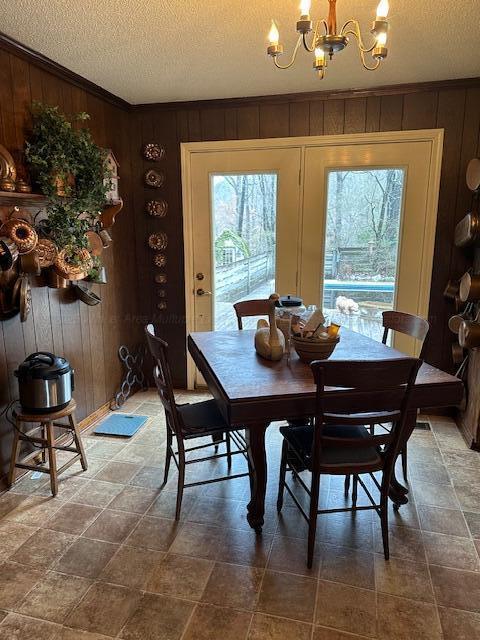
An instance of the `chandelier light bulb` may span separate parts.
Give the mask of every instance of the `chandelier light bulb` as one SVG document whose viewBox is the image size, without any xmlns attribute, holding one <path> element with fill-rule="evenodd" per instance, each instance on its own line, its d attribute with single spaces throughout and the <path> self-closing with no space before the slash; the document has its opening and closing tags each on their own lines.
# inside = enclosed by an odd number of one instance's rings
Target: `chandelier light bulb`
<svg viewBox="0 0 480 640">
<path fill-rule="evenodd" d="M 309 16 L 310 12 L 311 4 L 311 0 L 301 0 L 300 4 L 300 8 L 301 16 Z"/>
<path fill-rule="evenodd" d="M 323 49 L 319 47 L 316 47 L 315 50 L 315 57 L 318 61 L 319 60 L 325 57 L 325 53 Z"/>
<path fill-rule="evenodd" d="M 271 46 L 277 46 L 279 43 L 279 32 L 277 27 L 273 19 L 272 18 L 271 28 L 268 35 L 268 38 L 270 42 Z"/>
<path fill-rule="evenodd" d="M 387 41 L 387 32 L 379 32 L 376 38 L 377 44 L 377 46 L 381 46 L 383 47 L 386 45 Z"/>
<path fill-rule="evenodd" d="M 377 17 L 377 20 L 386 19 L 388 15 L 389 9 L 389 4 L 388 0 L 380 0 L 379 4 L 378 4 L 376 13 Z"/>
</svg>

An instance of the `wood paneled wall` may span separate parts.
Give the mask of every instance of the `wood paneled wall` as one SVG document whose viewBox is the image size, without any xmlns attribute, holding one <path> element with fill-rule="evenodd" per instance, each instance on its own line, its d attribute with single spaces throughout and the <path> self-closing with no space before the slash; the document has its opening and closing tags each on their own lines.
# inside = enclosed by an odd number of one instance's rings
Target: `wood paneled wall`
<svg viewBox="0 0 480 640">
<path fill-rule="evenodd" d="M 430 344 L 427 355 L 428 361 L 447 370 L 453 369 L 450 354 L 452 338 L 446 323 L 452 308 L 443 298 L 443 290 L 448 279 L 462 275 L 470 256 L 455 249 L 452 241 L 455 224 L 469 208 L 472 198 L 465 184 L 465 171 L 468 161 L 479 153 L 480 115 L 480 80 L 383 89 L 376 92 L 352 92 L 338 96 L 322 93 L 305 95 L 239 100 L 226 100 L 196 103 L 142 106 L 133 113 L 132 160 L 135 174 L 140 176 L 146 165 L 141 159 L 140 150 L 143 143 L 152 140 L 164 143 L 167 149 L 167 182 L 164 194 L 169 204 L 169 212 L 164 222 L 139 217 L 137 245 L 143 312 L 150 317 L 156 317 L 160 332 L 173 345 L 175 356 L 173 367 L 177 384 L 185 382 L 185 322 L 180 155 L 180 142 L 371 132 L 437 128 L 445 129 L 444 150 L 429 317 L 432 327 Z M 150 254 L 145 239 L 153 228 L 164 228 L 169 235 L 168 260 L 168 312 L 163 316 L 156 312 L 154 296 L 150 295 L 153 273 Z M 149 192 L 138 181 L 134 196 L 136 209 L 142 208 Z"/>
<path fill-rule="evenodd" d="M 18 398 L 17 382 L 12 373 L 26 355 L 38 350 L 52 351 L 66 357 L 75 369 L 75 396 L 78 406 L 77 418 L 82 419 L 111 399 L 121 379 L 121 367 L 116 353 L 120 344 L 134 345 L 140 337 L 138 317 L 135 244 L 133 238 L 134 221 L 131 194 L 132 190 L 130 156 L 130 109 L 115 104 L 92 91 L 87 91 L 75 83 L 47 71 L 35 63 L 0 46 L 0 143 L 12 151 L 20 151 L 23 147 L 26 132 L 29 126 L 29 107 L 33 99 L 57 106 L 66 113 L 87 112 L 91 115 L 90 127 L 97 143 L 112 148 L 120 164 L 121 183 L 120 188 L 126 205 L 119 215 L 112 232 L 114 243 L 103 254 L 109 284 L 94 288 L 102 296 L 102 304 L 90 307 L 74 299 L 70 291 L 50 289 L 44 286 L 32 287 L 33 309 L 26 323 L 21 324 L 19 316 L 0 323 L 0 413 L 12 399 Z M 10 455 L 11 427 L 2 415 L 0 422 L 0 478 L 5 469 Z"/>
</svg>

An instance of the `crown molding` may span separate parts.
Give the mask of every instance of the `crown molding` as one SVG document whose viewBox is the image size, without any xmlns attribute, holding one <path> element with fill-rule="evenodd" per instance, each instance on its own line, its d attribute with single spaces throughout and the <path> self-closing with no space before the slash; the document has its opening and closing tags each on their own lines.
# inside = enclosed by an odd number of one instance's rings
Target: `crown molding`
<svg viewBox="0 0 480 640">
<path fill-rule="evenodd" d="M 454 89 L 480 88 L 480 76 L 475 78 L 455 79 L 417 83 L 390 85 L 380 87 L 364 89 L 335 90 L 245 97 L 228 98 L 193 101 L 183 101 L 163 103 L 151 103 L 132 105 L 134 111 L 164 110 L 200 109 L 209 108 L 227 108 L 266 104 L 280 104 L 288 102 L 325 101 L 330 100 L 369 97 L 375 97 L 389 95 L 407 94 Z"/>
<path fill-rule="evenodd" d="M 0 32 L 0 48 L 22 58 L 28 62 L 34 64 L 38 67 L 52 74 L 77 86 L 115 106 L 127 111 L 130 111 L 132 107 L 128 102 L 104 89 L 98 85 L 90 81 L 47 57 L 12 38 L 4 33 Z"/>
</svg>

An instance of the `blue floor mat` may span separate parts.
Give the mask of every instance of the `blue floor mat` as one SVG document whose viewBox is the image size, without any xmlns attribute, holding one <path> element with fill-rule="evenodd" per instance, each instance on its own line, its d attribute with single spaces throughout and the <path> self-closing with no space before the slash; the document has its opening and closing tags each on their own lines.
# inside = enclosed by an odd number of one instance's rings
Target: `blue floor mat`
<svg viewBox="0 0 480 640">
<path fill-rule="evenodd" d="M 148 419 L 148 416 L 142 415 L 121 414 L 120 413 L 111 415 L 102 422 L 94 429 L 93 433 L 104 435 L 112 435 L 128 437 L 133 436 Z"/>
</svg>

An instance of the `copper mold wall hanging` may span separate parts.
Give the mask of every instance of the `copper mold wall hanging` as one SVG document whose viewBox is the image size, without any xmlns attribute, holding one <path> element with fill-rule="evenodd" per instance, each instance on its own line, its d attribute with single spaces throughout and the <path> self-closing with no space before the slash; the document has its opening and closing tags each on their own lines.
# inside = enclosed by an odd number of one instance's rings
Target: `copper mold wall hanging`
<svg viewBox="0 0 480 640">
<path fill-rule="evenodd" d="M 28 253 L 36 247 L 38 241 L 38 237 L 37 233 L 31 224 L 24 220 L 16 218 L 12 218 L 3 224 L 2 231 L 6 235 L 14 242 L 17 247 L 20 254 Z"/>
<path fill-rule="evenodd" d="M 157 143 L 152 142 L 150 143 L 146 143 L 143 148 L 143 155 L 145 159 L 151 161 L 158 162 L 166 158 L 166 152 L 165 148 L 161 145 Z"/>
<path fill-rule="evenodd" d="M 36 249 L 41 269 L 49 267 L 54 264 L 58 254 L 57 248 L 53 241 L 49 239 L 45 238 L 40 238 L 37 245 Z"/>
<path fill-rule="evenodd" d="M 156 283 L 159 284 L 166 284 L 167 282 L 167 277 L 166 273 L 157 273 L 154 278 Z"/>
<path fill-rule="evenodd" d="M 160 298 L 165 298 L 166 296 L 166 290 L 162 288 L 161 288 L 157 290 L 157 293 Z"/>
<path fill-rule="evenodd" d="M 162 311 L 167 309 L 167 302 L 163 300 L 157 303 L 157 308 Z"/>
<path fill-rule="evenodd" d="M 160 232 L 156 233 L 151 233 L 148 239 L 148 244 L 150 248 L 159 251 L 165 250 L 168 244 L 168 235 L 164 232 Z"/>
<path fill-rule="evenodd" d="M 154 217 L 165 217 L 167 213 L 168 209 L 168 203 L 163 199 L 161 200 L 151 200 L 146 203 L 145 208 L 146 212 L 150 215 Z"/>
<path fill-rule="evenodd" d="M 75 260 L 69 258 L 67 250 L 63 248 L 58 254 L 54 264 L 54 271 L 62 278 L 75 281 L 84 279 L 93 266 L 91 255 L 86 249 L 73 249 Z"/>
<path fill-rule="evenodd" d="M 165 173 L 162 171 L 158 171 L 154 169 L 150 169 L 145 172 L 144 177 L 145 184 L 149 187 L 158 189 L 164 185 L 165 181 Z"/>
<path fill-rule="evenodd" d="M 167 260 L 166 255 L 163 253 L 156 253 L 154 257 L 154 263 L 157 267 L 161 268 L 166 266 Z"/>
</svg>

